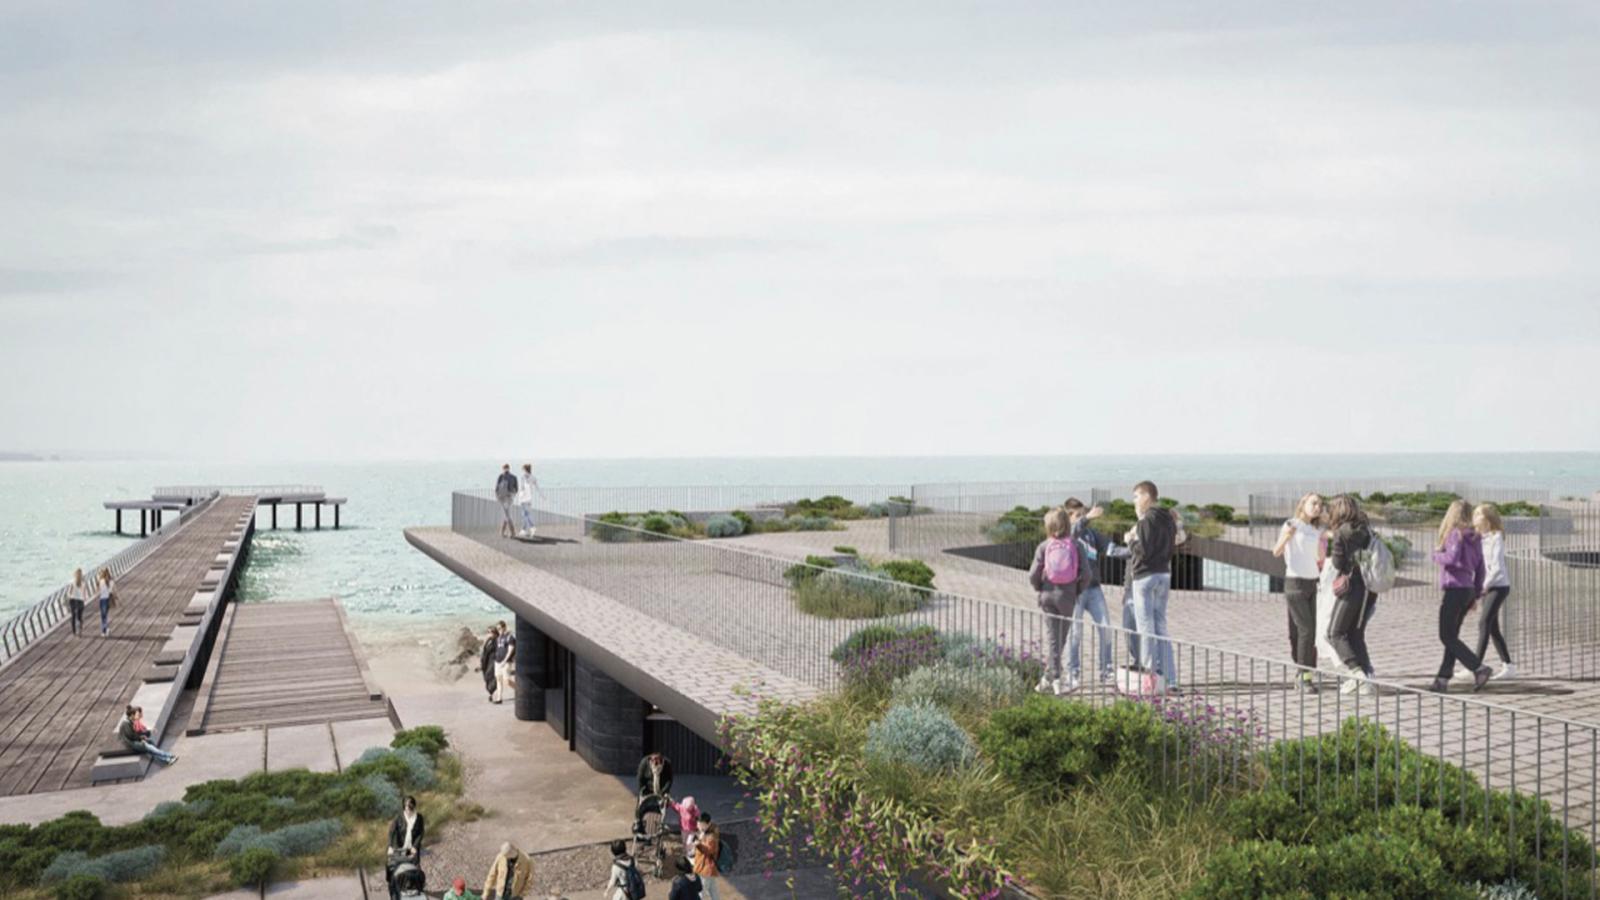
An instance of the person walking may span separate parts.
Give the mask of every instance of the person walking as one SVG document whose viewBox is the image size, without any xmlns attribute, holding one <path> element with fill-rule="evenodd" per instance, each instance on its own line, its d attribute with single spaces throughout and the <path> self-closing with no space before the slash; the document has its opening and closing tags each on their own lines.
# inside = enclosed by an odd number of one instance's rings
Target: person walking
<svg viewBox="0 0 1600 900">
<path fill-rule="evenodd" d="M 486 689 L 489 702 L 494 702 L 498 680 L 495 668 L 495 657 L 499 633 L 499 625 L 491 625 L 487 632 L 485 640 L 480 651 L 480 669 Z"/>
<path fill-rule="evenodd" d="M 1328 507 L 1329 553 L 1327 565 L 1332 571 L 1330 586 L 1333 599 L 1328 628 L 1328 641 L 1344 666 L 1346 678 L 1339 687 L 1342 693 L 1360 692 L 1369 696 L 1376 693 L 1369 676 L 1372 666 L 1365 636 L 1366 625 L 1377 598 L 1367 588 L 1357 555 L 1377 539 L 1358 501 L 1352 495 L 1342 494 L 1333 498 Z"/>
<path fill-rule="evenodd" d="M 610 846 L 613 858 L 605 887 L 605 900 L 640 900 L 644 895 L 637 890 L 643 887 L 643 880 L 637 869 L 634 859 L 628 854 L 626 841 L 621 840 L 612 840 Z"/>
<path fill-rule="evenodd" d="M 1317 592 L 1322 556 L 1322 531 L 1323 500 L 1318 494 L 1308 493 L 1297 503 L 1294 515 L 1284 522 L 1272 554 L 1285 560 L 1284 593 L 1288 616 L 1288 634 L 1292 661 L 1303 668 L 1296 675 L 1297 688 L 1303 691 L 1315 691 L 1314 673 L 1310 670 L 1317 666 L 1316 630 L 1317 614 Z"/>
<path fill-rule="evenodd" d="M 388 847 L 391 860 L 408 860 L 420 867 L 422 855 L 422 844 L 425 831 L 425 819 L 417 810 L 417 802 L 415 796 L 406 796 L 401 813 L 392 821 L 388 836 Z"/>
<path fill-rule="evenodd" d="M 503 703 L 504 692 L 511 686 L 516 652 L 516 641 L 505 622 L 501 620 L 498 624 L 498 634 L 496 640 L 494 662 L 495 690 L 492 699 L 495 704 Z"/>
<path fill-rule="evenodd" d="M 519 536 L 532 538 L 536 533 L 533 510 L 535 492 L 542 498 L 543 494 L 532 472 L 531 463 L 525 463 L 522 468 L 522 474 L 517 491 L 517 504 L 520 511 L 523 526 Z"/>
<path fill-rule="evenodd" d="M 97 575 L 96 584 L 102 636 L 109 636 L 109 619 L 110 611 L 116 602 L 115 583 L 108 568 L 103 567 Z"/>
<path fill-rule="evenodd" d="M 1067 693 L 1067 688 L 1061 677 L 1061 660 L 1069 621 L 1076 603 L 1080 563 L 1077 542 L 1071 538 L 1069 519 L 1065 510 L 1055 507 L 1044 516 L 1046 539 L 1037 545 L 1027 577 L 1037 594 L 1037 605 L 1045 613 L 1048 644 L 1046 651 L 1046 669 L 1036 688 L 1039 692 Z"/>
<path fill-rule="evenodd" d="M 703 883 L 687 859 L 677 856 L 674 860 L 674 868 L 678 873 L 671 883 L 669 890 L 668 900 L 696 900 L 702 896 Z"/>
<path fill-rule="evenodd" d="M 648 811 L 661 811 L 664 816 L 663 799 L 669 795 L 673 781 L 673 772 L 670 759 L 660 752 L 653 752 L 642 758 L 637 769 L 637 798 L 633 834 L 637 837 L 645 836 L 643 817 Z M 694 821 L 684 821 L 680 820 L 680 828 L 686 841 L 696 826 Z"/>
<path fill-rule="evenodd" d="M 1178 523 L 1173 513 L 1159 505 L 1159 493 L 1155 484 L 1147 480 L 1136 484 L 1132 493 L 1138 519 L 1130 534 L 1127 576 L 1131 581 L 1131 601 L 1136 627 L 1141 639 L 1140 661 L 1148 680 L 1153 673 L 1164 677 L 1167 689 L 1176 691 L 1179 681 L 1174 651 L 1169 640 L 1167 612 L 1171 580 L 1171 562 L 1179 536 Z"/>
<path fill-rule="evenodd" d="M 502 519 L 500 531 L 502 537 L 513 537 L 515 533 L 515 528 L 512 517 L 512 505 L 518 492 L 518 479 L 512 472 L 509 463 L 504 463 L 495 485 L 495 496 L 502 509 Z"/>
<path fill-rule="evenodd" d="M 1484 605 L 1479 618 L 1479 636 L 1475 651 L 1480 661 L 1484 661 L 1489 642 L 1493 643 L 1504 668 L 1492 676 L 1492 680 L 1515 678 L 1516 673 L 1500 623 L 1503 606 L 1510 593 L 1511 583 L 1506 564 L 1503 520 L 1496 506 L 1488 503 L 1477 506 L 1473 513 L 1473 527 L 1480 537 L 1485 567 L 1484 585 L 1482 598 Z"/>
<path fill-rule="evenodd" d="M 85 607 L 91 592 L 90 586 L 85 579 L 82 568 L 76 568 L 67 590 L 67 596 L 70 618 L 71 633 L 76 636 L 81 636 L 82 622 Z"/>
<path fill-rule="evenodd" d="M 704 893 L 713 900 L 719 900 L 719 884 L 721 877 L 718 861 L 721 848 L 721 840 L 720 833 L 710 814 L 702 811 L 699 816 L 693 861 L 693 871 L 702 881 Z"/>
<path fill-rule="evenodd" d="M 170 765 L 178 761 L 178 756 L 163 750 L 152 741 L 150 729 L 144 724 L 142 706 L 128 705 L 125 710 L 125 716 L 119 721 L 117 733 L 125 748 L 147 756 L 165 765 Z"/>
<path fill-rule="evenodd" d="M 1439 693 L 1447 691 L 1456 662 L 1474 675 L 1474 691 L 1481 690 L 1492 676 L 1492 671 L 1459 637 L 1460 627 L 1470 607 L 1483 591 L 1486 574 L 1481 538 L 1472 526 L 1467 501 L 1459 499 L 1451 503 L 1440 526 L 1437 546 L 1431 557 L 1440 568 L 1440 587 L 1443 593 L 1439 614 L 1439 636 L 1444 649 L 1443 662 L 1429 690 Z"/>
<path fill-rule="evenodd" d="M 1073 497 L 1067 500 L 1063 507 L 1069 515 L 1071 537 L 1078 542 L 1080 565 L 1085 570 L 1073 609 L 1068 637 L 1068 686 L 1074 688 L 1080 683 L 1081 663 L 1080 628 L 1085 614 L 1094 622 L 1098 642 L 1099 658 L 1097 673 L 1102 684 L 1112 681 L 1112 637 L 1101 579 L 1101 560 L 1107 556 L 1110 545 L 1109 538 L 1090 524 L 1104 512 L 1100 507 L 1086 508 L 1080 499 Z"/>
<path fill-rule="evenodd" d="M 483 893 L 484 900 L 521 900 L 531 882 L 532 864 L 511 842 L 504 842 L 492 864 L 485 881 Z"/>
</svg>

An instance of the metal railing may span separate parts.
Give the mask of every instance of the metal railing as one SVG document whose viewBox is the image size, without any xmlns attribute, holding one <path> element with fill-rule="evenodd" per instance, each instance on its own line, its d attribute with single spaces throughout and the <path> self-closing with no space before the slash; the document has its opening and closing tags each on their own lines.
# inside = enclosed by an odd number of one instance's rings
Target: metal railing
<svg viewBox="0 0 1600 900">
<path fill-rule="evenodd" d="M 155 487 L 152 491 L 152 499 L 160 501 L 170 500 L 183 501 L 196 498 L 204 498 L 215 494 L 232 496 L 299 497 L 314 499 L 326 496 L 324 488 L 316 485 L 179 485 Z"/>
<path fill-rule="evenodd" d="M 1115 625 L 1085 626 L 1070 634 L 1067 622 L 1034 608 L 891 583 L 872 573 L 820 568 L 723 541 L 675 539 L 609 523 L 600 534 L 584 517 L 541 511 L 540 534 L 553 540 L 535 545 L 498 537 L 503 514 L 494 499 L 460 492 L 453 497 L 452 530 L 671 627 L 683 629 L 784 676 L 827 690 L 843 688 L 853 674 L 834 655 L 864 625 L 886 625 L 906 631 L 923 626 L 1008 664 L 1037 666 L 1059 639 L 1066 665 L 1076 647 L 1081 679 L 1072 698 L 1095 706 L 1132 701 L 1153 703 L 1176 728 L 1162 746 L 1163 781 L 1198 795 L 1261 785 L 1273 779 L 1307 809 L 1368 798 L 1372 808 L 1402 802 L 1451 811 L 1451 820 L 1524 849 L 1530 838 L 1549 867 L 1518 873 L 1542 896 L 1595 896 L 1596 785 L 1600 785 L 1600 727 L 1454 694 L 1436 694 L 1384 681 L 1369 682 L 1372 691 L 1342 692 L 1338 675 L 1180 637 L 1141 645 L 1141 636 Z M 826 578 L 827 589 L 879 604 L 874 618 L 827 618 L 802 611 L 799 582 Z M 1127 671 L 1126 666 L 1163 643 L 1172 649 L 1172 670 L 1161 674 L 1182 693 Z M 1402 744 L 1452 766 L 1424 769 L 1402 763 Z M 1101 680 L 1101 635 L 1108 641 L 1110 680 Z M 1478 786 L 1525 799 L 1493 802 Z M 1318 691 L 1298 686 L 1301 674 L 1309 671 Z M 1265 752 L 1289 753 L 1267 767 Z M 950 659 L 940 650 L 926 660 Z"/>
<path fill-rule="evenodd" d="M 68 614 L 67 594 L 70 584 L 65 584 L 44 598 L 0 624 L 0 666 L 7 665 L 31 643 L 57 626 Z M 86 577 L 92 583 L 94 575 L 104 568 L 117 580 L 169 540 L 199 512 L 207 508 L 215 501 L 213 497 L 180 511 L 177 518 L 168 522 L 148 537 L 137 541 L 114 556 L 92 567 L 84 567 Z"/>
</svg>

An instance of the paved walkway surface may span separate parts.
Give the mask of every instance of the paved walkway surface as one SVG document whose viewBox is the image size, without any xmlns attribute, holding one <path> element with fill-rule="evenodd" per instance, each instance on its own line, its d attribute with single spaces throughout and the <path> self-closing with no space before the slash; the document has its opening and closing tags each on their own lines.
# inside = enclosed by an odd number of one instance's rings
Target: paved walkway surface
<svg viewBox="0 0 1600 900">
<path fill-rule="evenodd" d="M 336 601 L 329 600 L 236 604 L 226 633 L 220 636 L 214 682 L 205 689 L 203 720 L 196 727 L 207 732 L 245 727 L 302 725 L 387 716 L 385 703 L 373 697 L 363 674 L 363 663 Z"/>
<path fill-rule="evenodd" d="M 110 637 L 100 636 L 97 607 L 86 611 L 82 636 L 74 636 L 65 621 L 33 644 L 0 672 L 0 795 L 24 794 L 87 786 L 99 750 L 111 741 L 116 724 L 141 683 L 140 676 L 164 645 L 231 530 L 254 500 L 246 497 L 223 497 L 185 523 L 180 531 L 118 581 L 119 603 L 112 612 Z"/>
</svg>

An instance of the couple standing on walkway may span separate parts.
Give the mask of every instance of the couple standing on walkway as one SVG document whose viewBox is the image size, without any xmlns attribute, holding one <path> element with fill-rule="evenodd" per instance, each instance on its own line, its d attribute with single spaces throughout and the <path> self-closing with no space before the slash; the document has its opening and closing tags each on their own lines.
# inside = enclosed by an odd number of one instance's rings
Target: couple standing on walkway
<svg viewBox="0 0 1600 900">
<path fill-rule="evenodd" d="M 1374 694 L 1373 669 L 1365 633 L 1375 611 L 1378 595 L 1367 582 L 1363 564 L 1384 553 L 1380 540 L 1355 496 L 1341 494 L 1324 504 L 1321 496 L 1311 492 L 1299 499 L 1294 516 L 1285 522 L 1273 553 L 1285 559 L 1285 596 L 1289 621 L 1288 632 L 1293 661 L 1304 668 L 1296 681 L 1301 690 L 1316 691 L 1314 675 L 1322 635 L 1327 643 L 1322 649 L 1343 664 L 1342 693 Z M 1440 567 L 1440 586 L 1444 593 L 1439 615 L 1439 634 L 1445 657 L 1430 690 L 1444 692 L 1458 662 L 1473 673 L 1475 691 L 1493 677 L 1512 677 L 1515 673 L 1498 619 L 1511 586 L 1505 565 L 1503 525 L 1497 509 L 1486 503 L 1473 510 L 1463 499 L 1452 502 L 1442 521 L 1433 558 Z M 1462 621 L 1483 595 L 1490 598 L 1479 625 L 1479 642 L 1474 652 L 1458 637 Z M 1482 661 L 1491 639 L 1506 667 L 1496 676 Z"/>
<path fill-rule="evenodd" d="M 1171 563 L 1176 547 L 1187 539 L 1177 512 L 1161 506 L 1156 484 L 1142 480 L 1132 489 L 1137 522 L 1125 534 L 1122 546 L 1115 546 L 1090 524 L 1104 513 L 1100 507 L 1087 508 L 1075 497 L 1045 515 L 1046 539 L 1036 548 L 1029 576 L 1047 620 L 1046 671 L 1036 690 L 1067 694 L 1080 687 L 1081 669 L 1079 640 L 1081 619 L 1086 615 L 1096 624 L 1099 638 L 1099 677 L 1104 684 L 1112 682 L 1112 639 L 1100 575 L 1101 557 L 1125 558 L 1123 626 L 1127 632 L 1128 650 L 1140 692 L 1177 691 L 1179 678 L 1176 657 L 1169 639 L 1167 611 L 1171 582 Z M 1061 657 L 1065 643 L 1068 657 L 1066 678 L 1062 677 Z"/>
<path fill-rule="evenodd" d="M 510 463 L 502 465 L 502 470 L 496 482 L 495 495 L 502 508 L 503 516 L 500 533 L 502 537 L 533 537 L 536 532 L 533 513 L 534 493 L 544 496 L 532 471 L 530 462 L 523 464 L 521 480 L 512 472 Z M 513 504 L 520 512 L 522 526 L 519 530 L 513 520 Z"/>
<path fill-rule="evenodd" d="M 498 704 L 503 702 L 503 694 L 512 684 L 517 648 L 515 638 L 503 620 L 489 627 L 480 651 L 480 667 L 490 702 Z"/>
<path fill-rule="evenodd" d="M 114 580 L 108 568 L 101 568 L 92 586 L 86 579 L 82 568 L 74 570 L 72 580 L 67 589 L 67 596 L 70 618 L 71 633 L 76 636 L 82 636 L 82 622 L 86 606 L 92 595 L 98 600 L 102 637 L 109 636 L 110 610 L 116 605 L 117 597 Z"/>
</svg>

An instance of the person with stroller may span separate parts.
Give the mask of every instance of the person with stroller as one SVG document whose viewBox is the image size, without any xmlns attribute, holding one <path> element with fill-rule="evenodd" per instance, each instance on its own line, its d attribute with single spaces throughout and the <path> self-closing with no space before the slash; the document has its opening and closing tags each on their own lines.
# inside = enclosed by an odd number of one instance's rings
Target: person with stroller
<svg viewBox="0 0 1600 900">
<path fill-rule="evenodd" d="M 425 819 L 417 810 L 417 802 L 415 796 L 406 796 L 402 811 L 392 822 L 389 830 L 388 843 L 390 857 L 409 859 L 420 866 L 422 854 L 422 844 L 425 831 Z"/>
<path fill-rule="evenodd" d="M 671 789 L 673 777 L 670 760 L 663 754 L 655 751 L 641 759 L 637 773 L 638 792 L 633 833 L 637 837 L 645 837 L 643 818 L 646 813 L 654 811 L 665 812 L 663 802 Z M 693 825 L 685 822 L 685 831 L 692 829 Z"/>
</svg>

